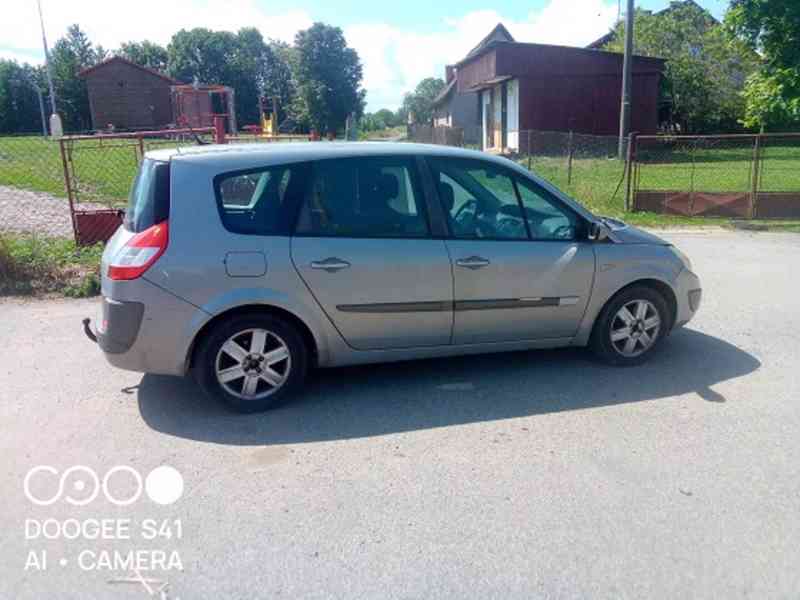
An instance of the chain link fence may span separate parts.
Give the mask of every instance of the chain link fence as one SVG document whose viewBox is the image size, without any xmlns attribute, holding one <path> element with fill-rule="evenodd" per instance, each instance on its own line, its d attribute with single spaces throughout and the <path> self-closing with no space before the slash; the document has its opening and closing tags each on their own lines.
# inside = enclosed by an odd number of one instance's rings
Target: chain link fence
<svg viewBox="0 0 800 600">
<path fill-rule="evenodd" d="M 70 135 L 58 140 L 35 135 L 0 137 L 0 234 L 35 234 L 44 237 L 75 237 L 79 244 L 89 244 L 107 239 L 120 222 L 119 210 L 125 206 L 130 188 L 142 157 L 146 152 L 162 148 L 175 148 L 214 143 L 214 128 L 155 131 L 101 132 L 89 135 Z M 232 144 L 289 142 L 308 141 L 308 135 L 288 135 L 270 136 L 242 134 L 226 137 L 225 141 Z"/>
<path fill-rule="evenodd" d="M 70 210 L 64 180 L 64 170 L 58 142 L 39 136 L 0 136 L 0 233 L 34 233 L 49 237 L 64 237 L 73 235 Z"/>
<path fill-rule="evenodd" d="M 141 158 L 146 152 L 160 148 L 174 148 L 213 142 L 212 130 L 182 130 L 67 136 L 58 141 L 38 136 L 0 137 L 0 234 L 36 234 L 45 237 L 75 237 L 79 244 L 89 244 L 107 239 L 120 222 L 119 209 L 124 206 Z"/>
<path fill-rule="evenodd" d="M 625 160 L 618 160 L 619 141 L 617 136 L 597 136 L 571 132 L 524 130 L 510 130 L 504 134 L 499 130 L 487 132 L 479 127 L 440 127 L 416 125 L 408 129 L 408 141 L 470 148 L 507 156 L 577 199 L 593 211 L 610 216 L 620 216 L 624 211 L 624 191 Z M 623 147 L 623 157 L 627 152 L 627 139 Z"/>
<path fill-rule="evenodd" d="M 619 141 L 617 136 L 599 136 L 569 132 L 531 131 L 519 131 L 519 161 L 531 171 L 578 200 L 595 213 L 611 216 L 620 216 L 625 212 L 624 195 L 625 160 L 618 159 Z M 628 146 L 624 143 L 621 156 L 626 156 Z"/>
<path fill-rule="evenodd" d="M 800 218 L 800 134 L 767 134 L 761 135 L 694 136 L 640 136 L 635 139 L 632 170 L 632 210 L 689 216 L 705 216 L 747 218 Z"/>
<path fill-rule="evenodd" d="M 625 184 L 626 162 L 618 158 L 617 136 L 596 136 L 576 133 L 526 130 L 488 133 L 480 128 L 417 127 L 409 130 L 408 140 L 470 148 L 504 154 L 569 194 L 600 215 L 622 216 L 626 209 L 626 198 L 630 195 L 632 209 L 670 214 L 770 218 L 800 218 L 800 134 L 713 136 L 641 136 L 635 139 L 630 179 Z M 119 209 L 123 207 L 143 153 L 159 148 L 176 148 L 214 142 L 213 129 L 68 136 L 57 142 L 37 135 L 0 137 L 0 234 L 33 233 L 47 237 L 75 237 L 79 244 L 105 240 L 120 221 Z M 305 135 L 266 136 L 243 134 L 227 137 L 227 143 L 282 143 L 308 141 Z"/>
</svg>

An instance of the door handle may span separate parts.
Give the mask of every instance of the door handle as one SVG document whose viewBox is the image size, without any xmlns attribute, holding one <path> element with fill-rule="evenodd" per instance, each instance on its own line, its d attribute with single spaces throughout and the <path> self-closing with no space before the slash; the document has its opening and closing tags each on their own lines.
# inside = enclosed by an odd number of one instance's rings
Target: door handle
<svg viewBox="0 0 800 600">
<path fill-rule="evenodd" d="M 343 269 L 348 268 L 352 265 L 345 260 L 334 257 L 330 257 L 323 260 L 313 261 L 310 264 L 311 268 L 315 269 L 324 270 L 327 272 L 332 273 Z"/>
<path fill-rule="evenodd" d="M 475 270 L 481 268 L 490 264 L 490 261 L 488 259 L 478 256 L 469 256 L 471 257 L 458 259 L 455 261 L 457 266 L 458 266 Z"/>
</svg>

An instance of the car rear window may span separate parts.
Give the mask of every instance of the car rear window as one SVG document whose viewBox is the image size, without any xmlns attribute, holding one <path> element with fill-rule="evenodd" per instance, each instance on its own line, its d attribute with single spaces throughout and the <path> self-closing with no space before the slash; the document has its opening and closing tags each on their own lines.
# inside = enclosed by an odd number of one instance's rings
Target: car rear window
<svg viewBox="0 0 800 600">
<path fill-rule="evenodd" d="M 144 158 L 132 186 L 129 197 L 123 224 L 127 230 L 136 233 L 143 231 L 156 224 L 166 220 L 169 216 L 170 194 L 169 163 Z"/>
</svg>

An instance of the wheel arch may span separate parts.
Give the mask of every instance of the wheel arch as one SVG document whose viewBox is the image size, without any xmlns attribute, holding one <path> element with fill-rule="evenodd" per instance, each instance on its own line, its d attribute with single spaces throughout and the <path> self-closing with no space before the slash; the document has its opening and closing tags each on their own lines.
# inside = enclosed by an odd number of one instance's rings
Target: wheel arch
<svg viewBox="0 0 800 600">
<path fill-rule="evenodd" d="M 598 321 L 604 310 L 616 297 L 633 287 L 648 287 L 659 293 L 666 301 L 669 312 L 669 326 L 666 328 L 667 334 L 671 331 L 676 321 L 678 304 L 675 292 L 671 286 L 662 280 L 650 277 L 651 278 L 641 278 L 627 283 L 618 289 L 612 294 L 608 298 L 597 313 L 592 324 L 591 335 L 593 335 Z"/>
<path fill-rule="evenodd" d="M 572 343 L 575 346 L 584 346 L 588 344 L 594 332 L 597 321 L 603 313 L 603 309 L 620 294 L 633 286 L 642 285 L 650 288 L 662 295 L 667 304 L 670 322 L 667 331 L 671 331 L 677 318 L 678 306 L 678 300 L 673 286 L 664 278 L 656 276 L 642 274 L 639 277 L 617 281 L 618 285 L 601 291 L 595 290 L 592 295 L 592 299 L 589 306 L 584 314 L 580 327 Z"/>
<path fill-rule="evenodd" d="M 269 304 L 247 304 L 230 308 L 212 317 L 198 330 L 189 347 L 186 359 L 186 371 L 190 370 L 194 366 L 197 350 L 204 338 L 220 323 L 232 317 L 246 315 L 271 315 L 287 321 L 296 327 L 309 351 L 309 367 L 314 367 L 318 364 L 319 352 L 319 347 L 310 327 L 296 314 L 282 307 Z"/>
</svg>

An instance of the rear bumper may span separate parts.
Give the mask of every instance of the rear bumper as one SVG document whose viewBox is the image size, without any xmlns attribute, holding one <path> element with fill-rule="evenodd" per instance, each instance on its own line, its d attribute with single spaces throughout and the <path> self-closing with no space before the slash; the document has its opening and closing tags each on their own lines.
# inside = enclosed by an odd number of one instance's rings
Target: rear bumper
<svg viewBox="0 0 800 600">
<path fill-rule="evenodd" d="M 98 319 L 83 326 L 89 340 L 94 336 L 107 361 L 115 367 L 126 370 L 169 375 L 185 375 L 188 345 L 193 337 L 190 331 L 200 309 L 142 278 L 132 281 L 114 282 L 113 297 L 102 296 Z"/>
<path fill-rule="evenodd" d="M 699 309 L 702 298 L 702 287 L 699 278 L 691 271 L 684 269 L 679 275 L 676 282 L 677 309 L 675 327 L 683 326 L 691 320 Z"/>
<path fill-rule="evenodd" d="M 97 322 L 93 325 L 90 319 L 83 319 L 84 331 L 89 339 L 97 343 L 106 354 L 119 354 L 127 352 L 133 345 L 138 335 L 141 325 L 144 312 L 144 306 L 141 302 L 119 301 L 103 297 L 101 297 L 101 307 Z"/>
</svg>

